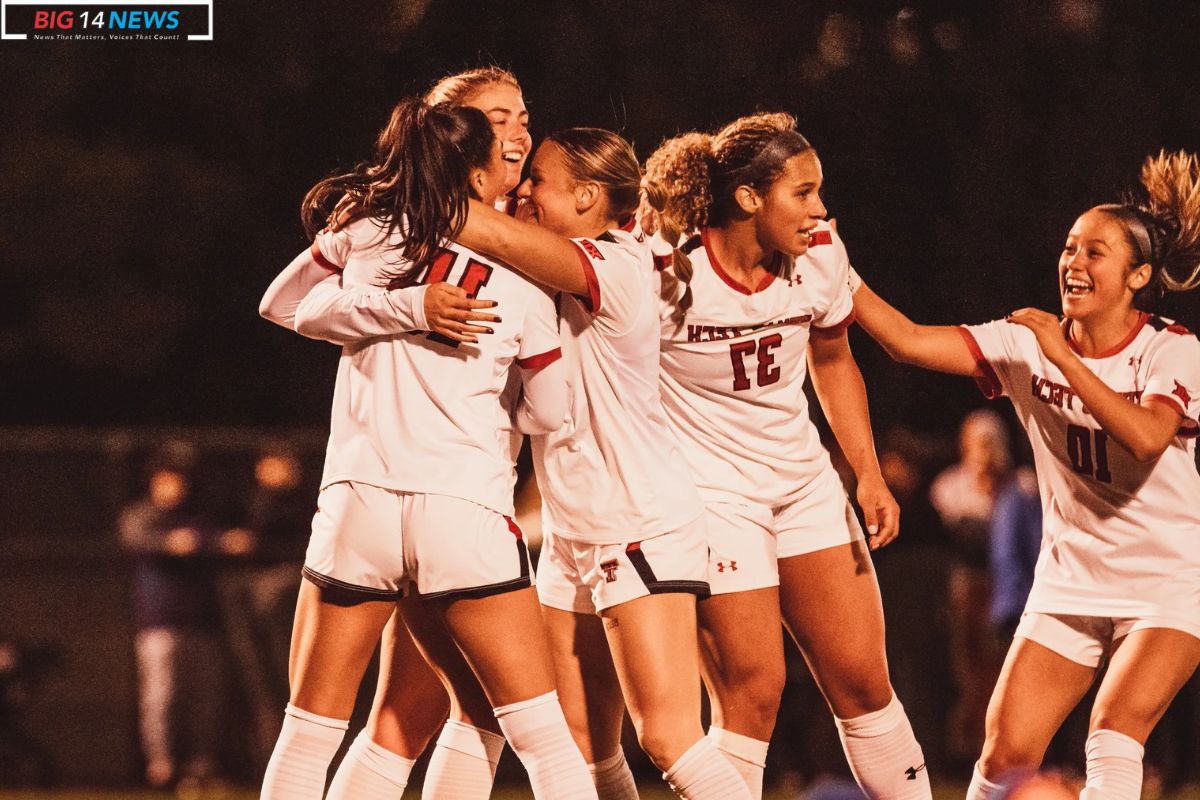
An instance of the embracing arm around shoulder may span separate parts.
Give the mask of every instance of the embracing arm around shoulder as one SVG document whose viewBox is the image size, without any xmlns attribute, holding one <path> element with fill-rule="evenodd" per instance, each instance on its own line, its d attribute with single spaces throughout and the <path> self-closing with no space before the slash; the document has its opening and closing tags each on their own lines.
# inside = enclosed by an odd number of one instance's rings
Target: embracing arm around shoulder
<svg viewBox="0 0 1200 800">
<path fill-rule="evenodd" d="M 582 260 L 583 256 L 577 245 L 567 238 L 549 231 L 537 225 L 518 221 L 472 198 L 469 202 L 469 211 L 466 223 L 456 239 L 461 244 L 480 253 L 506 262 L 533 279 L 555 289 L 578 295 L 588 295 L 588 286 Z"/>
<path fill-rule="evenodd" d="M 872 549 L 889 544 L 899 533 L 899 508 L 883 480 L 875 451 L 865 386 L 861 373 L 850 349 L 845 329 L 833 334 L 811 336 L 809 344 L 808 361 L 815 391 L 831 428 L 858 480 L 857 497 L 867 525 L 869 542 Z"/>
<path fill-rule="evenodd" d="M 260 302 L 259 312 L 262 317 L 290 330 L 294 330 L 294 323 L 297 307 L 313 287 L 330 277 L 340 275 L 340 269 L 328 261 L 321 252 L 315 240 L 312 245 L 297 256 L 270 284 Z"/>
<path fill-rule="evenodd" d="M 917 324 L 872 291 L 864 282 L 853 294 L 856 321 L 869 335 L 879 343 L 893 360 L 947 373 L 968 376 L 976 372 L 977 364 L 959 328 L 952 326 L 934 326 Z"/>
</svg>

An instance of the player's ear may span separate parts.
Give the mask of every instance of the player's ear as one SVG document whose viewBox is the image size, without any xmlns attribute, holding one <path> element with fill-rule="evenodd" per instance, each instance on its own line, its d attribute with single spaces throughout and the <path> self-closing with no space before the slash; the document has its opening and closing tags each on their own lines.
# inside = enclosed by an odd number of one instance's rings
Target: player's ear
<svg viewBox="0 0 1200 800">
<path fill-rule="evenodd" d="M 762 202 L 761 198 L 757 191 L 752 187 L 746 185 L 742 185 L 737 187 L 734 193 L 735 200 L 740 208 L 747 214 L 753 214 L 758 210 Z"/>
<path fill-rule="evenodd" d="M 585 213 L 594 207 L 600 200 L 602 196 L 601 188 L 597 182 L 593 181 L 578 181 L 575 187 L 575 198 L 576 212 L 580 214 Z"/>
<path fill-rule="evenodd" d="M 485 169 L 477 168 L 471 170 L 468 183 L 473 193 L 477 198 L 482 197 L 483 191 L 486 185 L 486 181 L 487 175 Z"/>
<path fill-rule="evenodd" d="M 1137 291 L 1145 287 L 1149 282 L 1152 276 L 1152 266 L 1148 263 L 1144 263 L 1132 270 L 1128 278 L 1128 285 L 1133 291 Z"/>
</svg>

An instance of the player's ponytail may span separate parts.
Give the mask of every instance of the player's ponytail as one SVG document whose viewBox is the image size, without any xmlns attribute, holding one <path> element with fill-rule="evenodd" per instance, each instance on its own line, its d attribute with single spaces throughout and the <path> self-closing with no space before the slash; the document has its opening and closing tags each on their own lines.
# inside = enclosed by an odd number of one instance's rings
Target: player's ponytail
<svg viewBox="0 0 1200 800">
<path fill-rule="evenodd" d="M 387 235 L 400 228 L 403 234 L 397 249 L 404 266 L 388 276 L 396 286 L 410 285 L 432 261 L 445 240 L 454 238 L 465 224 L 471 171 L 489 165 L 495 135 L 485 115 L 477 109 L 446 104 L 429 107 L 418 100 L 408 98 L 398 104 L 378 138 L 374 160 L 357 165 L 351 172 L 326 178 L 310 189 L 302 204 L 302 219 L 311 237 L 323 226 L 338 227 L 365 216 L 375 219 Z"/>
<path fill-rule="evenodd" d="M 1135 266 L 1147 263 L 1151 265 L 1151 278 L 1145 286 L 1135 292 L 1134 306 L 1150 312 L 1167 291 L 1188 291 L 1200 287 L 1200 158 L 1184 151 L 1169 153 L 1162 151 L 1156 156 L 1147 157 L 1142 166 L 1140 179 L 1145 192 L 1145 203 L 1131 201 L 1121 204 L 1102 205 L 1096 207 L 1123 222 L 1128 243 L 1134 255 Z"/>
</svg>

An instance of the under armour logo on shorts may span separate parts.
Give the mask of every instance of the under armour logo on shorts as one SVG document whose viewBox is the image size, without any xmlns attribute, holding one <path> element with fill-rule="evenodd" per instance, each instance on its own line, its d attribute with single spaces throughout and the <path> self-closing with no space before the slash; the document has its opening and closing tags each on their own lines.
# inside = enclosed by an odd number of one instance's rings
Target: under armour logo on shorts
<svg viewBox="0 0 1200 800">
<path fill-rule="evenodd" d="M 717 562 L 718 572 L 723 574 L 727 569 L 732 572 L 738 569 L 736 561 L 724 562 Z"/>
</svg>

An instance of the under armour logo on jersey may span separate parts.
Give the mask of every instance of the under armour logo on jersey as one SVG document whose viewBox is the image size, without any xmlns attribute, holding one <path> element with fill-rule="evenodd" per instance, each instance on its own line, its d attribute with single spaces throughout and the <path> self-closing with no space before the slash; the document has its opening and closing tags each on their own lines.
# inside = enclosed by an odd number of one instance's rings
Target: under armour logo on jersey
<svg viewBox="0 0 1200 800">
<path fill-rule="evenodd" d="M 725 562 L 721 561 L 722 562 L 717 562 L 718 572 L 722 574 L 728 570 L 729 572 L 737 571 L 738 567 L 736 561 Z"/>
<path fill-rule="evenodd" d="M 615 558 L 601 563 L 599 568 L 604 572 L 606 583 L 616 582 L 616 574 L 619 563 Z"/>
<path fill-rule="evenodd" d="M 598 247 L 590 241 L 583 239 L 578 242 L 581 247 L 594 259 L 599 260 L 604 260 L 604 257 Z"/>
<path fill-rule="evenodd" d="M 1186 407 L 1190 402 L 1190 395 L 1186 388 L 1177 380 L 1175 382 L 1175 388 L 1172 392 L 1172 394 L 1179 397 L 1183 402 Z"/>
<path fill-rule="evenodd" d="M 802 276 L 798 273 L 793 273 L 787 280 L 787 285 L 790 287 L 797 287 L 802 285 L 803 281 Z"/>
<path fill-rule="evenodd" d="M 916 781 L 918 773 L 926 768 L 925 762 L 919 766 L 906 768 L 905 772 L 907 776 L 907 780 Z"/>
</svg>

